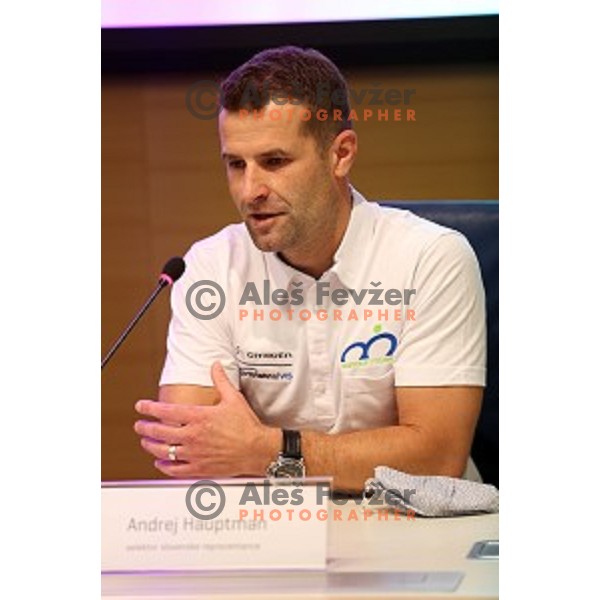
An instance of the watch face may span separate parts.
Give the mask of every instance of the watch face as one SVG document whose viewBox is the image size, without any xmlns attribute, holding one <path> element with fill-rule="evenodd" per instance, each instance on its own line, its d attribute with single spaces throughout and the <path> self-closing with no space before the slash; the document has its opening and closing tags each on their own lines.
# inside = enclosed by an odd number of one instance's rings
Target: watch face
<svg viewBox="0 0 600 600">
<path fill-rule="evenodd" d="M 299 478 L 304 477 L 305 473 L 304 461 L 301 459 L 293 459 L 280 456 L 276 463 L 273 463 L 269 469 L 269 474 L 271 477 L 290 478 Z"/>
</svg>

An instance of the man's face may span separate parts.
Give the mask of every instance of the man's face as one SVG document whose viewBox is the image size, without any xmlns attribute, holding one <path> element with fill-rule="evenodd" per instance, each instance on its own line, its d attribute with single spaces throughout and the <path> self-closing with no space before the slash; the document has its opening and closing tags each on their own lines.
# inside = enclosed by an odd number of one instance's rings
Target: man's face
<svg viewBox="0 0 600 600">
<path fill-rule="evenodd" d="M 333 201 L 334 179 L 328 156 L 320 155 L 316 140 L 311 136 L 301 133 L 301 106 L 288 104 L 281 107 L 272 103 L 265 107 L 262 118 L 258 119 L 253 115 L 223 110 L 218 118 L 222 155 L 225 162 L 230 192 L 256 246 L 263 251 L 280 253 L 293 264 L 306 253 L 314 253 L 316 244 L 336 224 L 338 217 Z M 276 120 L 277 110 L 281 117 Z"/>
</svg>

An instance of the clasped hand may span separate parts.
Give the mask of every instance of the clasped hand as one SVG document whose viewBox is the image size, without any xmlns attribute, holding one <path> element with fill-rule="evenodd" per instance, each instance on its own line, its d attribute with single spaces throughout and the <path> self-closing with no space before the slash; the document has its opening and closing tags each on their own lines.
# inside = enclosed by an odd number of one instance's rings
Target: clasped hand
<svg viewBox="0 0 600 600">
<path fill-rule="evenodd" d="M 220 401 L 214 405 L 188 405 L 145 400 L 139 400 L 135 406 L 138 413 L 157 420 L 137 420 L 133 428 L 141 437 L 141 446 L 156 458 L 155 467 L 168 476 L 180 478 L 218 478 L 240 476 L 264 476 L 267 466 L 277 453 L 279 431 L 263 425 L 248 404 L 244 396 L 232 385 L 220 363 L 216 362 L 211 369 L 211 377 Z M 175 446 L 176 461 L 169 460 L 169 448 Z"/>
</svg>

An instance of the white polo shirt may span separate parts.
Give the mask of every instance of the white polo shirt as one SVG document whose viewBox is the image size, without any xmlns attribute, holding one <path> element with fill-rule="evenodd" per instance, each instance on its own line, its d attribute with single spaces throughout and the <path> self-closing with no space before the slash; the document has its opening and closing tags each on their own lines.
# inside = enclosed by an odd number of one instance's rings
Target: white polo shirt
<svg viewBox="0 0 600 600">
<path fill-rule="evenodd" d="M 476 256 L 463 235 L 423 219 L 406 210 L 385 208 L 366 200 L 352 188 L 353 204 L 349 225 L 334 258 L 334 264 L 318 281 L 285 264 L 274 254 L 257 250 L 243 223 L 228 226 L 215 235 L 194 244 L 185 257 L 186 271 L 171 291 L 172 315 L 167 342 L 168 351 L 160 384 L 195 384 L 212 387 L 210 372 L 212 362 L 220 360 L 233 384 L 240 389 L 263 423 L 274 426 L 334 433 L 399 424 L 394 387 L 411 386 L 485 385 L 485 305 L 483 288 Z M 211 282 L 217 283 L 225 294 L 223 310 L 213 319 L 201 319 L 220 306 L 219 293 L 209 289 Z"/>
</svg>

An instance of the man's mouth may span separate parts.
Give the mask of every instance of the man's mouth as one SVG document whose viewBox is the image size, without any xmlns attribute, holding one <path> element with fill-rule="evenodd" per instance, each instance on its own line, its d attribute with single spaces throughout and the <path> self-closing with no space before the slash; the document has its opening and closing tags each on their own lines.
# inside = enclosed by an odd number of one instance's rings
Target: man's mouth
<svg viewBox="0 0 600 600">
<path fill-rule="evenodd" d="M 257 223 L 266 223 L 272 221 L 277 217 L 286 214 L 281 212 L 276 212 L 268 213 L 264 213 L 251 213 L 249 216 L 250 221 Z"/>
</svg>

